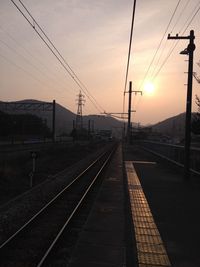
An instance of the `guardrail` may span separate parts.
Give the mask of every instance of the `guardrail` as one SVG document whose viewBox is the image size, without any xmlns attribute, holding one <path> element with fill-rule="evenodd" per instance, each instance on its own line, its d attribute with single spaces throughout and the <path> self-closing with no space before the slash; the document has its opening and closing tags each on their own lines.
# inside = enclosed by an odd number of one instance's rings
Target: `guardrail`
<svg viewBox="0 0 200 267">
<path fill-rule="evenodd" d="M 182 167 L 184 166 L 184 146 L 164 143 L 152 141 L 148 141 L 144 140 L 143 141 L 139 141 L 138 144 L 147 150 L 155 154 L 172 162 L 173 163 Z M 190 149 L 190 166 L 191 170 L 195 173 L 200 174 L 200 148 L 192 147 Z"/>
</svg>

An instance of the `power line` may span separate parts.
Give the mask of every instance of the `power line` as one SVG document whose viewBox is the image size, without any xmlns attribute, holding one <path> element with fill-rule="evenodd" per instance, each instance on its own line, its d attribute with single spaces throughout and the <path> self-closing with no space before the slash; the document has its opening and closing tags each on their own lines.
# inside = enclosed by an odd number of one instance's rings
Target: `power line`
<svg viewBox="0 0 200 267">
<path fill-rule="evenodd" d="M 14 66 L 27 74 L 35 80 L 40 83 L 45 85 L 47 87 L 44 82 L 36 77 L 30 72 L 25 69 L 14 62 L 6 57 L 5 55 L 0 54 L 0 56 L 10 64 Z"/>
<path fill-rule="evenodd" d="M 22 2 L 23 1 L 19 0 L 20 3 L 26 11 L 30 17 L 33 21 L 31 22 L 30 20 L 21 9 L 14 1 L 15 0 L 11 0 L 11 1 L 18 10 L 38 35 L 43 42 L 44 42 L 47 47 L 60 63 L 77 85 L 85 94 L 88 98 L 93 104 L 96 109 L 97 109 L 100 113 L 102 109 L 104 112 L 104 109 L 99 105 L 97 101 L 91 94 L 87 88 L 83 84 L 75 73 L 69 65 L 55 46 L 47 35 L 34 18 Z M 41 33 L 36 29 L 36 25 L 41 32 Z M 43 33 L 44 37 L 42 35 Z M 47 41 L 45 39 L 46 37 Z"/>
<path fill-rule="evenodd" d="M 51 77 L 47 75 L 47 74 L 43 72 L 35 65 L 28 59 L 23 55 L 16 50 L 16 49 L 12 47 L 7 43 L 4 41 L 0 39 L 0 43 L 1 43 L 16 54 L 17 55 L 23 58 L 23 60 L 29 64 L 31 66 L 38 72 L 42 75 L 47 77 L 48 79 L 51 78 Z"/>
<path fill-rule="evenodd" d="M 21 4 L 23 7 L 27 12 L 32 19 L 35 25 L 37 25 L 37 26 L 41 31 L 52 46 L 55 50 L 66 65 L 70 70 L 71 72 L 78 81 L 84 88 L 93 100 L 95 101 L 96 105 L 100 107 L 100 109 L 104 110 L 99 104 L 96 100 L 91 94 L 87 88 L 79 78 L 76 73 L 75 73 L 71 67 L 67 62 L 63 56 L 61 54 L 59 50 L 58 50 L 50 39 L 38 23 L 31 14 L 30 12 L 25 6 L 21 0 L 18 0 Z"/>
<path fill-rule="evenodd" d="M 198 13 L 200 9 L 200 5 L 199 7 L 200 2 L 200 0 L 193 10 L 191 14 L 193 14 L 192 17 L 190 15 L 189 17 L 179 33 L 182 32 L 184 32 L 181 34 L 184 34 Z M 160 67 L 157 71 L 153 76 L 152 80 L 154 81 L 169 58 L 178 44 L 179 41 L 178 41 L 174 44 L 173 44 L 169 52 L 162 63 Z M 177 24 L 180 19 L 180 15 L 181 17 L 183 13 L 188 4 L 189 4 L 190 0 L 187 2 L 182 10 L 181 14 L 179 15 L 179 19 L 176 21 L 175 26 L 171 29 L 173 30 Z M 163 54 L 164 50 L 163 49 L 159 58 L 158 62 L 159 64 L 160 59 Z M 141 97 L 136 105 L 137 107 L 140 104 L 141 100 Z M 146 77 L 146 75 L 143 81 L 143 82 L 143 84 Z M 153 72 L 154 73 L 156 68 L 155 67 Z M 179 0 L 178 5 L 180 2 Z M 166 46 L 166 43 L 165 44 Z"/>
<path fill-rule="evenodd" d="M 147 76 L 154 61 L 157 55 L 162 43 L 167 32 L 175 15 L 180 4 L 181 0 L 179 0 L 177 3 L 166 29 L 163 35 L 156 51 L 149 66 L 144 78 L 141 84 L 140 88 L 142 87 Z M 155 77 L 155 75 L 156 77 L 166 62 L 167 60 L 166 58 L 165 60 L 162 64 L 158 71 L 155 74 L 156 68 L 157 68 L 165 50 L 167 44 L 167 40 L 166 40 L 158 58 L 157 63 L 156 63 L 152 72 L 152 76 L 151 80 L 154 81 Z M 188 0 L 181 12 L 178 19 L 177 19 L 175 24 L 173 28 L 174 29 L 181 17 L 183 12 L 191 0 Z M 176 42 L 175 46 L 174 44 L 171 50 L 170 48 L 170 51 L 168 55 L 170 56 L 175 48 L 177 44 Z M 136 105 L 135 105 L 137 110 L 138 108 L 138 106 L 141 102 L 142 98 L 140 96 L 140 98 Z"/>
<path fill-rule="evenodd" d="M 11 40 L 26 52 L 26 54 L 27 54 L 44 67 L 45 69 L 44 71 L 40 71 L 42 70 L 38 68 L 37 67 L 38 71 L 43 72 L 46 77 L 48 75 L 48 79 L 50 79 L 55 83 L 60 84 L 58 85 L 62 87 L 64 86 L 65 88 L 64 82 L 63 85 L 59 79 L 58 81 L 58 76 L 56 79 L 56 73 L 55 73 L 48 67 L 38 58 L 34 55 L 26 48 L 4 29 L 0 26 L 1 31 L 5 33 Z M 15 50 L 15 53 L 19 54 L 19 55 L 25 59 L 25 60 L 30 62 L 29 64 L 33 66 L 33 64 L 35 69 L 36 68 L 34 64 L 32 62 L 27 59 L 27 57 L 20 53 L 15 49 L 12 47 L 5 42 L 1 40 L 0 41 L 2 42 L 8 47 L 9 45 L 9 50 L 10 49 L 14 51 Z M 45 71 L 48 71 L 48 74 L 46 74 Z M 73 89 L 68 86 L 72 91 Z M 51 71 L 52 75 L 49 74 Z"/>
<path fill-rule="evenodd" d="M 164 52 L 165 52 L 166 46 L 168 42 L 168 40 L 166 39 L 163 47 L 160 53 L 160 55 L 154 67 L 152 72 L 151 77 L 155 77 L 154 76 L 156 72 L 156 70 L 159 65 L 159 64 Z M 180 13 L 171 31 L 171 34 L 175 28 L 180 20 L 180 19 L 182 16 L 188 5 L 191 1 L 192 0 L 188 0 L 185 4 Z"/>
<path fill-rule="evenodd" d="M 178 3 L 177 3 L 175 8 L 170 19 L 168 24 L 162 37 L 156 50 L 152 59 L 146 72 L 142 82 L 140 86 L 140 90 L 139 88 L 140 91 L 142 87 L 144 83 L 144 80 L 145 82 L 147 76 L 154 61 L 160 48 L 166 34 L 173 19 L 180 3 L 181 1 L 182 0 L 178 0 Z"/>
<path fill-rule="evenodd" d="M 199 7 L 192 17 L 185 29 L 183 33 L 183 35 L 191 24 L 194 19 L 198 13 L 200 9 L 200 6 Z M 199 3 L 200 4 L 200 0 Z"/>
<path fill-rule="evenodd" d="M 177 40 L 177 41 L 168 54 L 164 60 L 160 67 L 156 73 L 153 78 L 154 81 L 158 75 L 163 67 L 166 63 L 170 57 L 174 50 L 178 44 L 179 40 Z M 184 30 L 182 30 L 182 33 L 183 35 L 191 24 L 194 19 L 200 10 L 200 6 L 198 8 L 196 7 L 199 5 L 200 5 L 200 1 L 199 2 L 195 7 L 196 8 L 192 10 L 194 11 L 197 8 L 197 10 L 195 12 L 190 20 Z"/>
<path fill-rule="evenodd" d="M 44 86 L 48 88 L 51 87 L 54 91 L 61 92 L 61 90 L 58 90 L 57 86 L 55 89 L 52 85 L 50 86 L 44 81 L 42 79 L 38 78 L 26 69 L 21 66 L 17 64 L 13 61 L 9 59 L 4 55 L 0 54 L 1 57 L 12 65 L 16 67 L 16 68 L 21 70 L 22 71 L 27 74 L 35 80 L 40 83 Z M 4 41 L 0 39 L 0 43 L 1 43 L 10 50 L 17 55 L 23 58 L 23 60 L 31 66 L 39 73 L 43 76 L 45 75 L 48 79 L 51 79 L 52 77 L 47 75 L 47 74 L 43 72 L 36 66 L 23 55 L 16 50 L 16 49 L 12 47 Z"/>
<path fill-rule="evenodd" d="M 134 23 L 135 17 L 136 4 L 136 0 L 134 0 L 133 7 L 132 18 L 131 27 L 130 36 L 129 45 L 128 56 L 127 63 L 126 74 L 125 79 L 124 94 L 126 91 L 127 81 L 128 77 L 129 67 L 130 57 L 132 44 L 133 30 Z"/>
<path fill-rule="evenodd" d="M 200 5 L 200 0 L 193 9 L 190 15 L 189 17 L 188 15 L 188 18 L 185 22 L 182 28 L 179 32 L 179 34 L 180 34 L 182 30 L 186 27 L 187 23 L 189 23 L 190 17 L 194 15 L 191 15 L 195 12 L 196 8 L 198 8 L 199 3 Z"/>
<path fill-rule="evenodd" d="M 132 43 L 133 31 L 135 16 L 136 4 L 136 0 L 134 0 L 133 5 L 132 18 L 131 27 L 130 36 L 129 45 L 128 54 L 127 65 L 126 69 L 125 82 L 124 90 L 123 99 L 123 112 L 124 114 L 125 104 L 125 95 L 127 84 L 128 77 L 129 67 L 130 59 L 131 51 Z"/>
<path fill-rule="evenodd" d="M 176 21 L 171 31 L 171 33 L 172 33 L 180 20 L 180 19 L 182 16 L 187 7 L 191 1 L 192 0 L 188 0 L 185 4 L 180 14 L 179 15 L 179 16 Z"/>
</svg>

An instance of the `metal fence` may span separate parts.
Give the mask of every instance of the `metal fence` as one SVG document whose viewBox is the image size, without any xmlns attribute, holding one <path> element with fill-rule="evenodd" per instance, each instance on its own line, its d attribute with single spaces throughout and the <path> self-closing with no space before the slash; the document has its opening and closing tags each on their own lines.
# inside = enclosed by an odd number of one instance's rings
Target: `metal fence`
<svg viewBox="0 0 200 267">
<path fill-rule="evenodd" d="M 184 163 L 184 146 L 157 142 L 153 141 L 142 141 L 138 142 L 138 144 L 147 150 L 178 165 L 183 167 Z M 200 173 L 200 148 L 192 147 L 191 146 L 190 153 L 190 167 L 194 172 L 198 172 L 199 175 Z"/>
</svg>

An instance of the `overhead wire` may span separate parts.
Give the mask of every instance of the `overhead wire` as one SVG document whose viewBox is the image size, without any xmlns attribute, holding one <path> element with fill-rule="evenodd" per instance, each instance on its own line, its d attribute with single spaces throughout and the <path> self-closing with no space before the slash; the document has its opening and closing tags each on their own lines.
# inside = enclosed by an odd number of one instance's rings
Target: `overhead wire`
<svg viewBox="0 0 200 267">
<path fill-rule="evenodd" d="M 136 0 L 134 0 L 133 4 L 132 15 L 131 26 L 130 35 L 129 44 L 128 53 L 127 64 L 125 77 L 125 81 L 123 97 L 123 112 L 124 114 L 125 106 L 125 96 L 127 84 L 129 69 L 130 58 L 131 52 L 132 43 L 133 35 L 133 30 L 135 18 L 136 2 Z"/>
<path fill-rule="evenodd" d="M 10 38 L 10 40 L 11 40 L 21 48 L 35 61 L 41 65 L 46 69 L 47 73 L 43 71 L 42 71 L 45 75 L 46 76 L 48 75 L 49 78 L 47 79 L 51 79 L 55 84 L 55 82 L 61 87 L 66 87 L 66 85 L 62 84 L 62 82 L 57 78 L 56 77 L 56 73 L 53 72 L 49 67 L 50 66 L 46 66 L 43 61 L 42 61 L 37 57 L 34 55 L 25 47 L 11 35 L 0 25 L 0 30 Z M 21 57 L 26 58 L 26 62 L 27 60 L 29 61 L 22 53 Z M 15 49 L 17 54 L 19 54 L 19 52 Z M 71 88 L 69 86 L 67 87 L 71 89 L 69 90 L 74 90 Z M 34 65 L 31 61 L 30 64 L 30 65 Z M 10 46 L 10 47 L 12 50 L 14 49 Z M 51 73 L 53 75 L 50 75 L 50 71 Z M 38 70 L 40 69 L 37 66 Z M 3 41 L 4 43 L 6 42 L 4 41 Z M 8 46 L 8 44 L 5 45 Z"/>
<path fill-rule="evenodd" d="M 200 5 L 200 0 L 195 6 L 190 14 L 185 22 L 183 26 L 179 32 L 180 35 L 181 31 L 183 31 L 184 28 L 185 30 L 186 25 L 189 23 L 190 19 L 194 14 L 195 13 L 197 8 L 198 8 L 199 3 Z"/>
<path fill-rule="evenodd" d="M 75 72 L 73 70 L 66 60 L 62 55 L 60 52 L 55 46 L 51 40 L 44 31 L 35 19 L 30 12 L 26 7 L 21 0 L 18 0 L 21 4 L 23 7 L 27 12 L 34 22 L 47 39 L 52 46 L 58 54 L 60 57 L 70 70 L 71 72 L 78 81 L 84 88 L 90 96 L 93 99 L 97 106 L 98 106 L 103 110 L 104 110 L 101 106 L 89 91 L 85 85 L 79 78 Z"/>
<path fill-rule="evenodd" d="M 191 14 L 186 21 L 179 33 L 184 34 L 200 10 L 200 5 L 199 7 L 200 2 L 200 1 L 199 1 L 191 13 Z M 179 40 L 176 40 L 178 41 L 174 44 L 173 44 L 164 60 L 158 70 L 155 72 L 156 67 L 154 67 L 153 74 L 152 72 L 153 76 L 150 80 L 154 81 L 169 58 L 178 44 Z M 190 2 L 190 0 L 188 0 L 185 4 L 184 8 L 182 10 L 171 31 L 173 31 L 174 30 L 187 7 Z M 160 45 L 159 45 L 150 64 L 144 78 L 140 87 L 140 90 L 144 82 L 153 63 L 157 54 L 159 49 L 160 49 Z M 166 47 L 167 40 L 166 40 L 163 48 L 160 54 L 159 58 L 157 62 L 157 67 L 159 63 L 164 52 L 164 48 Z M 174 17 L 176 11 L 180 3 L 180 1 L 178 1 L 177 5 L 170 20 L 171 21 L 172 21 L 172 17 Z M 163 41 L 164 38 L 171 23 L 169 23 L 165 32 L 161 40 Z M 140 97 L 139 101 L 136 104 L 136 108 L 138 108 L 138 106 L 140 103 L 142 98 Z"/>
<path fill-rule="evenodd" d="M 163 61 L 160 67 L 157 71 L 152 79 L 154 81 L 166 63 L 172 54 L 177 45 L 178 45 L 179 41 L 178 39 L 177 42 L 173 45 L 171 49 Z M 184 25 L 185 29 L 182 28 L 180 32 L 182 33 L 180 34 L 184 34 L 188 28 L 191 24 L 194 19 L 200 10 L 200 0 L 193 10 L 194 14 L 193 13 L 191 20 L 190 18 L 189 23 L 187 19 L 188 24 L 187 24 L 186 28 L 184 23 Z"/>
<path fill-rule="evenodd" d="M 0 57 L 4 59 L 3 60 L 7 62 L 11 65 L 15 67 L 17 69 L 25 73 L 39 84 L 43 86 L 43 88 L 49 92 L 49 88 L 51 88 L 56 92 L 60 94 L 61 93 L 61 89 L 60 91 L 56 86 L 56 88 L 51 85 L 50 85 L 46 83 L 42 80 L 36 76 L 31 72 L 29 71 L 25 68 L 21 66 L 9 58 L 4 55 L 5 54 L 0 53 Z"/>
<path fill-rule="evenodd" d="M 163 55 L 165 51 L 165 49 L 168 41 L 166 38 L 166 40 L 163 47 L 159 57 L 156 63 L 152 72 L 151 80 L 153 83 L 155 79 L 160 72 L 163 67 L 167 61 L 168 59 L 171 55 L 176 47 L 178 43 L 179 42 L 177 42 L 171 46 L 167 55 L 165 59 L 162 63 L 159 69 L 156 72 L 156 68 L 158 68 L 160 62 Z M 181 11 L 181 12 L 172 29 L 171 32 L 174 30 L 183 14 L 187 7 L 191 1 L 192 0 L 188 0 L 185 4 Z M 136 105 L 136 109 L 138 109 L 138 106 L 141 102 L 142 98 L 140 96 L 140 98 Z M 199 2 L 197 6 L 196 5 L 192 13 L 193 15 L 193 13 L 196 9 L 199 4 Z M 191 20 L 192 21 L 198 12 L 198 10 L 193 16 L 193 18 Z M 189 21 L 189 19 L 188 18 L 187 22 Z M 189 23 L 188 22 L 188 27 L 189 27 Z M 185 31 L 183 33 L 187 30 L 185 28 Z M 184 24 L 185 26 L 187 23 Z M 179 2 L 178 3 L 179 5 Z M 184 30 L 184 27 L 183 28 Z"/>
<path fill-rule="evenodd" d="M 196 11 L 193 15 L 189 22 L 188 23 L 184 31 L 183 30 L 183 35 L 185 33 L 188 28 L 191 24 L 194 19 L 200 10 L 200 6 L 199 6 Z M 200 3 L 200 0 L 198 4 L 197 7 Z"/>
<path fill-rule="evenodd" d="M 154 77 L 155 73 L 156 73 L 156 69 L 158 68 L 160 62 L 163 55 L 166 50 L 166 47 L 168 42 L 167 37 L 163 46 L 158 59 L 154 66 L 152 73 L 152 74 L 149 76 Z M 183 7 L 175 23 L 170 32 L 172 33 L 177 25 L 181 18 L 184 13 L 184 12 L 191 1 L 192 0 L 188 0 Z"/>
<path fill-rule="evenodd" d="M 17 64 L 13 61 L 9 59 L 4 55 L 0 53 L 0 56 L 6 61 L 10 64 L 14 66 L 18 69 L 19 69 L 27 74 L 35 80 L 41 84 L 42 84 L 46 87 L 48 88 L 46 84 L 41 80 L 37 77 L 32 74 L 32 73 L 28 71 L 24 68 L 21 66 Z"/>
<path fill-rule="evenodd" d="M 17 9 L 22 15 L 33 29 L 38 35 L 40 38 L 45 44 L 51 52 L 56 58 L 74 81 L 77 85 L 84 93 L 87 97 L 92 103 L 95 108 L 100 112 L 103 110 L 105 113 L 105 111 L 100 105 L 97 101 L 91 94 L 85 85 L 83 85 L 83 84 L 75 73 L 72 69 L 58 50 L 47 35 L 34 18 L 22 2 L 21 0 L 18 0 L 33 21 L 33 22 L 30 21 L 25 14 L 21 9 L 15 2 L 16 1 L 12 0 L 11 1 Z M 41 32 L 41 33 L 36 29 L 36 25 Z M 42 35 L 43 33 L 44 37 Z M 45 39 L 46 37 L 47 41 Z"/>
<path fill-rule="evenodd" d="M 178 0 L 178 1 L 172 14 L 168 24 L 160 41 L 157 48 L 149 65 L 149 67 L 148 67 L 144 77 L 139 88 L 140 91 L 146 79 L 151 67 L 152 66 L 154 61 L 161 46 L 167 32 L 175 15 L 179 5 L 181 1 L 182 0 Z"/>
<path fill-rule="evenodd" d="M 126 91 L 127 82 L 129 70 L 130 57 L 131 53 L 132 42 L 133 34 L 133 30 L 135 18 L 136 2 L 136 0 L 134 0 L 133 6 L 132 17 L 131 25 L 130 36 L 129 45 L 128 54 L 127 63 L 126 72 L 125 79 L 124 94 Z"/>
<path fill-rule="evenodd" d="M 0 58 L 1 57 L 11 65 L 15 67 L 17 69 L 25 73 L 43 87 L 44 89 L 49 91 L 49 89 L 51 89 L 59 94 L 64 91 L 60 88 L 56 86 L 51 83 L 50 84 L 46 82 L 40 77 L 37 76 L 39 75 L 34 75 L 32 71 L 28 71 L 27 68 L 23 67 L 23 66 L 18 64 L 13 60 L 12 60 L 6 56 L 4 55 L 6 54 L 0 54 Z M 5 46 L 16 53 L 21 56 L 19 53 L 18 53 L 11 47 L 7 44 L 1 40 L 0 39 L 0 43 L 4 44 Z M 35 67 L 37 71 L 37 68 L 33 65 L 31 66 Z M 72 99 L 71 95 L 70 98 Z M 27 59 L 25 58 L 24 58 L 25 60 Z M 29 61 L 28 63 L 30 63 Z M 65 94 L 65 91 L 64 92 Z M 69 99 L 69 96 L 68 97 Z"/>
<path fill-rule="evenodd" d="M 50 78 L 52 77 L 50 77 L 44 72 L 43 72 L 34 64 L 28 59 L 23 55 L 16 50 L 16 49 L 12 47 L 7 43 L 4 41 L 0 39 L 0 43 L 1 43 L 10 50 L 16 54 L 14 55 L 16 55 L 20 56 L 23 60 L 31 66 L 38 72 L 42 75 L 47 77 L 48 79 Z"/>
<path fill-rule="evenodd" d="M 45 76 L 54 83 L 55 83 L 55 80 L 49 75 L 39 69 L 38 66 L 37 66 L 28 59 L 15 48 L 14 48 L 11 46 L 6 42 L 0 39 L 0 44 L 2 44 L 16 55 L 17 55 L 22 58 L 25 62 L 35 70 L 42 76 Z M 60 90 L 57 86 L 55 89 L 52 85 L 54 84 L 48 85 L 48 87 L 50 87 L 55 91 L 59 92 L 59 93 L 63 92 L 63 90 L 62 92 L 60 87 Z M 16 64 L 15 63 L 15 67 L 19 66 L 20 67 L 23 72 L 25 68 L 22 67 Z M 43 85 L 45 83 L 47 87 L 47 83 L 44 82 L 43 80 L 39 79 Z M 72 88 L 68 87 L 69 88 L 72 90 L 73 90 Z M 71 91 L 70 93 L 72 94 Z M 27 71 L 26 72 L 27 74 Z M 62 86 L 63 88 L 63 85 Z"/>
<path fill-rule="evenodd" d="M 186 1 L 186 2 L 179 15 L 172 29 L 171 28 L 171 33 L 172 33 L 179 22 L 181 18 L 184 13 L 184 12 L 191 1 L 192 0 L 190 0 Z"/>
</svg>

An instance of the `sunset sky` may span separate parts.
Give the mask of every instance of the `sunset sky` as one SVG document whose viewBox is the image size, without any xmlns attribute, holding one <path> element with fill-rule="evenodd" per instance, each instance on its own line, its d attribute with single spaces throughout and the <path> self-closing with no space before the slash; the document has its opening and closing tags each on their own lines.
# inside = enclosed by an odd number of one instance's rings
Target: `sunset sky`
<svg viewBox="0 0 200 267">
<path fill-rule="evenodd" d="M 41 0 L 23 0 L 24 4 L 83 83 L 105 112 L 122 112 L 123 95 L 127 60 L 133 1 L 131 0 Z M 28 99 L 36 99 L 46 101 L 54 100 L 73 112 L 77 112 L 76 99 L 80 89 L 49 50 L 10 0 L 0 0 L 0 100 L 5 101 Z M 181 40 L 154 80 L 155 91 L 151 94 L 144 93 L 142 97 L 133 95 L 133 102 L 132 109 L 136 110 L 132 117 L 132 121 L 144 124 L 155 123 L 185 111 L 186 101 L 187 81 L 188 57 L 180 55 L 179 52 L 187 47 L 189 41 Z M 147 70 L 178 2 L 174 0 L 138 0 L 137 3 L 128 81 L 132 81 L 134 90 L 142 90 L 144 78 Z M 181 0 L 177 10 L 147 77 L 146 82 L 150 81 L 165 60 L 170 50 L 177 41 L 173 40 L 167 40 L 167 33 L 174 35 L 178 33 L 182 34 L 193 15 L 200 6 L 200 0 Z M 195 32 L 195 41 L 196 47 L 194 59 L 194 70 L 200 78 L 200 68 L 196 63 L 200 61 L 200 33 L 199 29 L 200 21 L 200 10 L 183 35 L 188 35 L 192 28 Z M 86 96 L 86 101 L 83 114 L 96 114 L 100 113 Z M 195 95 L 200 95 L 200 84 L 193 78 L 193 111 L 197 110 L 195 103 Z M 14 2 L 24 10 L 19 1 Z M 126 112 L 127 110 L 127 98 L 126 94 Z"/>
</svg>

